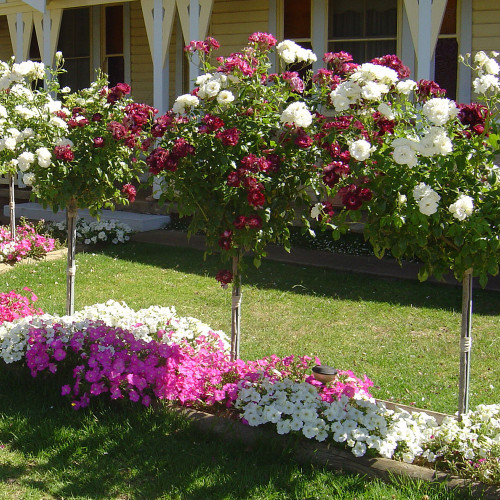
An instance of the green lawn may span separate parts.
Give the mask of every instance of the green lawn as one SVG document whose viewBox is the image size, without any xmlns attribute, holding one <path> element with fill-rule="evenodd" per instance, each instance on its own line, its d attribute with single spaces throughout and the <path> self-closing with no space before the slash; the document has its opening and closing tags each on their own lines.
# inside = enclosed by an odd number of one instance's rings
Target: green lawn
<svg viewBox="0 0 500 500">
<path fill-rule="evenodd" d="M 324 469 L 296 465 L 289 456 L 263 446 L 251 449 L 237 443 L 227 444 L 200 433 L 161 406 L 155 410 L 98 404 L 88 411 L 73 412 L 51 382 L 30 379 L 26 374 L 14 378 L 5 370 L 0 373 L 0 446 L 0 498 L 25 498 L 245 498 L 422 499 L 426 493 L 432 499 L 456 498 L 441 488 L 407 481 L 388 485 L 350 474 L 335 474 Z M 326 363 L 367 375 L 380 387 L 373 395 L 438 411 L 455 412 L 457 403 L 461 292 L 460 287 L 384 279 L 264 261 L 259 271 L 248 265 L 249 276 L 244 279 L 241 357 L 249 359 L 273 354 L 316 354 Z M 77 255 L 76 308 L 110 299 L 123 300 L 136 309 L 154 304 L 176 306 L 179 315 L 196 316 L 215 328 L 229 332 L 231 296 L 213 278 L 218 267 L 216 259 L 203 260 L 201 251 L 133 243 Z M 471 405 L 498 402 L 500 363 L 498 356 L 500 323 L 500 293 L 480 290 L 474 292 L 473 344 L 471 383 Z M 20 289 L 28 285 L 39 297 L 38 305 L 48 312 L 63 314 L 65 299 L 65 260 L 18 266 L 0 277 L 0 290 Z"/>
</svg>

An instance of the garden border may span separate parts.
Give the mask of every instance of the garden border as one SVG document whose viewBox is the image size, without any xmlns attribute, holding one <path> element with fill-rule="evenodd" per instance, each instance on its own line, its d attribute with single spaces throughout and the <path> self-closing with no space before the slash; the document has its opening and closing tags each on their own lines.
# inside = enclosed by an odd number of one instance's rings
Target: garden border
<svg viewBox="0 0 500 500">
<path fill-rule="evenodd" d="M 248 426 L 239 421 L 187 408 L 180 407 L 175 410 L 188 418 L 199 431 L 211 433 L 228 441 L 236 440 L 250 446 L 265 442 L 267 446 L 275 447 L 279 450 L 289 450 L 296 461 L 303 463 L 309 463 L 326 467 L 331 470 L 337 471 L 341 470 L 365 475 L 387 481 L 393 476 L 405 476 L 429 482 L 443 483 L 448 489 L 458 489 L 469 493 L 473 499 L 482 495 L 483 500 L 498 500 L 500 496 L 500 486 L 474 482 L 425 467 L 384 458 L 378 458 L 356 457 L 351 453 L 336 447 L 333 443 L 327 444 L 311 440 L 296 438 L 286 435 L 282 436 L 265 428 Z M 420 410 L 432 415 L 434 411 Z M 414 407 L 412 411 L 420 411 Z"/>
</svg>

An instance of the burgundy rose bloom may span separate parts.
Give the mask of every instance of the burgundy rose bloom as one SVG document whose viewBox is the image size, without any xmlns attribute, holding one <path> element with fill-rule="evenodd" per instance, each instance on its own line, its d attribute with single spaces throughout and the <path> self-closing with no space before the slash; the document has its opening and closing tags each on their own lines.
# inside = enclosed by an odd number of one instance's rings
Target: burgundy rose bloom
<svg viewBox="0 0 500 500">
<path fill-rule="evenodd" d="M 296 135 L 294 139 L 294 143 L 299 147 L 305 149 L 309 147 L 313 144 L 313 139 L 302 129 L 298 129 Z"/>
<path fill-rule="evenodd" d="M 125 120 L 129 125 L 129 126 L 134 128 L 136 132 L 143 129 L 144 126 L 149 123 L 153 116 L 157 114 L 158 110 L 151 106 L 145 104 L 139 103 L 130 103 L 125 108 L 125 114 L 126 112 Z"/>
<path fill-rule="evenodd" d="M 224 122 L 223 121 L 220 117 L 208 114 L 201 119 L 202 122 L 205 126 L 203 133 L 214 132 L 220 129 L 224 126 Z M 200 130 L 201 132 L 201 128 L 200 126 Z"/>
<path fill-rule="evenodd" d="M 345 177 L 350 173 L 350 169 L 348 165 L 340 161 L 334 161 L 329 164 L 323 167 L 323 181 L 326 185 L 330 187 L 334 187 L 339 181 L 341 177 Z"/>
<path fill-rule="evenodd" d="M 67 121 L 68 128 L 69 126 L 72 129 L 76 128 L 78 125 L 78 123 L 76 119 L 72 118 Z"/>
<path fill-rule="evenodd" d="M 270 163 L 268 170 L 269 171 L 273 172 L 277 172 L 279 169 L 282 160 L 280 156 L 276 154 L 272 153 L 266 155 L 266 158 Z"/>
<path fill-rule="evenodd" d="M 135 202 L 136 196 L 136 189 L 134 185 L 130 184 L 124 184 L 122 188 L 122 192 L 126 195 L 131 203 Z"/>
<path fill-rule="evenodd" d="M 333 71 L 324 68 L 320 68 L 313 76 L 313 82 L 319 84 L 323 86 L 330 86 L 333 81 Z"/>
<path fill-rule="evenodd" d="M 247 189 L 259 189 L 263 188 L 262 184 L 258 182 L 257 178 L 251 177 L 245 177 L 243 180 L 243 186 Z"/>
<path fill-rule="evenodd" d="M 392 120 L 390 120 L 379 112 L 375 112 L 372 116 L 376 125 L 379 128 L 378 132 L 380 136 L 386 134 L 393 134 L 395 122 Z"/>
<path fill-rule="evenodd" d="M 175 155 L 181 158 L 185 157 L 189 155 L 193 155 L 195 152 L 195 148 L 190 144 L 183 138 L 178 138 L 175 142 L 172 151 Z"/>
<path fill-rule="evenodd" d="M 339 194 L 342 198 L 342 202 L 347 210 L 358 210 L 362 205 L 364 201 L 370 201 L 372 198 L 372 194 L 371 190 L 367 188 L 363 188 L 359 187 L 354 184 L 344 187 L 339 190 Z"/>
<path fill-rule="evenodd" d="M 103 117 L 101 113 L 94 113 L 92 117 L 92 121 L 97 122 L 101 121 Z"/>
<path fill-rule="evenodd" d="M 241 230 L 246 228 L 247 219 L 245 216 L 241 215 L 239 215 L 233 223 L 234 227 L 237 229 Z"/>
<path fill-rule="evenodd" d="M 248 41 L 252 42 L 257 44 L 261 50 L 268 50 L 272 47 L 276 45 L 277 41 L 273 35 L 267 33 L 257 32 L 249 36 Z"/>
<path fill-rule="evenodd" d="M 77 120 L 77 123 L 80 128 L 82 128 L 88 125 L 89 124 L 89 120 L 86 118 L 81 118 Z"/>
<path fill-rule="evenodd" d="M 97 137 L 93 139 L 94 147 L 99 148 L 103 147 L 105 142 L 103 137 Z"/>
<path fill-rule="evenodd" d="M 478 103 L 473 103 L 469 104 L 458 104 L 459 109 L 458 118 L 463 125 L 467 127 L 468 130 L 480 136 L 484 131 L 485 121 L 489 114 L 488 110 L 485 106 Z"/>
<path fill-rule="evenodd" d="M 66 112 L 62 110 L 59 110 L 54 114 L 58 117 L 65 120 L 67 117 L 67 116 Z"/>
<path fill-rule="evenodd" d="M 130 87 L 128 84 L 124 83 L 118 83 L 118 84 L 110 89 L 109 88 L 109 92 L 107 96 L 107 102 L 112 104 L 114 103 L 126 95 L 130 93 Z"/>
<path fill-rule="evenodd" d="M 127 129 L 120 123 L 116 121 L 110 121 L 107 125 L 107 129 L 110 133 L 111 131 L 112 137 L 116 140 L 120 140 L 127 136 Z"/>
<path fill-rule="evenodd" d="M 134 136 L 133 135 L 129 135 L 124 141 L 125 144 L 128 148 L 133 149 L 136 147 L 137 143 L 137 138 Z"/>
<path fill-rule="evenodd" d="M 222 288 L 226 289 L 228 285 L 232 282 L 233 278 L 232 272 L 226 269 L 225 269 L 223 270 L 219 270 L 217 274 L 216 275 L 216 280 L 220 282 L 221 284 Z"/>
<path fill-rule="evenodd" d="M 56 159 L 60 160 L 69 161 L 67 162 L 74 160 L 74 154 L 69 145 L 65 145 L 67 146 L 56 146 L 54 150 L 54 154 L 56 158 Z"/>
<path fill-rule="evenodd" d="M 247 225 L 252 229 L 261 229 L 262 227 L 262 218 L 257 215 L 252 215 L 247 218 Z"/>
<path fill-rule="evenodd" d="M 444 97 L 446 94 L 446 90 L 441 88 L 436 82 L 432 81 L 424 80 L 420 80 L 417 84 L 417 95 L 419 101 L 424 101 L 429 98 L 440 97 Z"/>
<path fill-rule="evenodd" d="M 258 189 L 252 189 L 248 192 L 247 197 L 248 204 L 255 207 L 260 207 L 264 205 L 265 203 L 265 197 L 263 193 Z"/>
<path fill-rule="evenodd" d="M 226 146 L 234 146 L 239 142 L 239 137 L 240 131 L 234 127 L 229 129 L 222 131 L 217 132 L 216 137 L 221 140 L 222 144 Z"/>
<path fill-rule="evenodd" d="M 141 146 L 141 150 L 146 151 L 149 149 L 152 143 L 152 141 L 150 138 L 146 138 L 142 140 Z"/>
<path fill-rule="evenodd" d="M 222 249 L 227 250 L 231 249 L 232 245 L 232 231 L 230 230 L 225 230 L 220 236 L 220 238 L 218 242 L 219 245 Z"/>
<path fill-rule="evenodd" d="M 177 169 L 177 163 L 175 158 L 171 158 L 171 153 L 168 151 L 160 147 L 158 147 L 150 153 L 148 157 L 146 158 L 146 162 L 149 168 L 149 171 L 155 175 L 158 175 L 161 171 L 165 170 L 174 171 Z"/>
<path fill-rule="evenodd" d="M 237 171 L 233 171 L 228 174 L 227 181 L 228 186 L 233 187 L 240 187 L 241 181 L 239 174 Z"/>
<path fill-rule="evenodd" d="M 75 107 L 73 108 L 72 109 L 72 116 L 75 117 L 80 114 L 82 114 L 84 113 L 84 109 L 81 107 Z"/>
</svg>

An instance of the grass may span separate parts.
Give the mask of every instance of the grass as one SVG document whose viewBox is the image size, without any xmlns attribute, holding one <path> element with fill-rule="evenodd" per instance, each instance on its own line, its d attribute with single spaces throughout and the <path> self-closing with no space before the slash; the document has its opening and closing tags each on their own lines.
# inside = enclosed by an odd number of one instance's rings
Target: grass
<svg viewBox="0 0 500 500">
<path fill-rule="evenodd" d="M 332 473 L 325 469 L 299 465 L 265 444 L 252 450 L 239 443 L 227 444 L 203 435 L 163 407 L 153 410 L 97 403 L 90 411 L 72 412 L 51 381 L 33 381 L 23 373 L 16 378 L 0 371 L 0 445 L 0 498 L 190 498 L 249 498 L 422 499 L 426 493 L 432 499 L 456 498 L 441 487 L 407 480 L 387 484 L 350 474 Z M 257 272 L 248 264 L 249 275 L 243 283 L 242 357 L 248 359 L 273 354 L 317 354 L 325 363 L 367 374 L 380 387 L 375 396 L 438 411 L 455 412 L 457 400 L 461 294 L 460 287 L 384 279 L 265 261 Z M 198 317 L 215 328 L 230 331 L 230 292 L 221 290 L 213 277 L 218 266 L 215 258 L 204 262 L 200 251 L 133 243 L 77 255 L 76 308 L 110 299 L 123 300 L 136 309 L 154 304 L 175 306 L 179 314 Z M 500 293 L 478 290 L 474 292 L 471 405 L 497 402 L 500 367 L 498 356 L 500 316 Z M 39 297 L 38 305 L 48 312 L 63 314 L 65 299 L 65 261 L 61 260 L 19 266 L 0 277 L 0 290 L 32 288 Z"/>
</svg>

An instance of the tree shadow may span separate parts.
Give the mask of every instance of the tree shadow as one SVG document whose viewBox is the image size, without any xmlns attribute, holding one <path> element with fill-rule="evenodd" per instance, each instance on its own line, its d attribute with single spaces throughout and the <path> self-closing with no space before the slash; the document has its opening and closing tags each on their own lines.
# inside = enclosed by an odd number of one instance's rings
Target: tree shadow
<svg viewBox="0 0 500 500">
<path fill-rule="evenodd" d="M 297 294 L 319 296 L 345 300 L 378 302 L 423 308 L 451 310 L 460 313 L 462 302 L 462 291 L 460 286 L 430 282 L 377 277 L 372 275 L 350 272 L 341 272 L 326 268 L 285 263 L 268 260 L 263 260 L 259 270 L 254 267 L 250 258 L 244 259 L 246 273 L 243 278 L 244 286 L 278 290 Z M 214 276 L 221 265 L 218 256 L 208 256 L 203 260 L 203 252 L 195 249 L 134 242 L 120 247 L 104 247 L 100 252 L 111 257 L 167 269 L 171 269 L 188 274 L 196 274 L 202 276 Z M 498 315 L 500 311 L 500 292 L 475 288 L 474 293 L 474 314 L 487 315 Z"/>
</svg>

